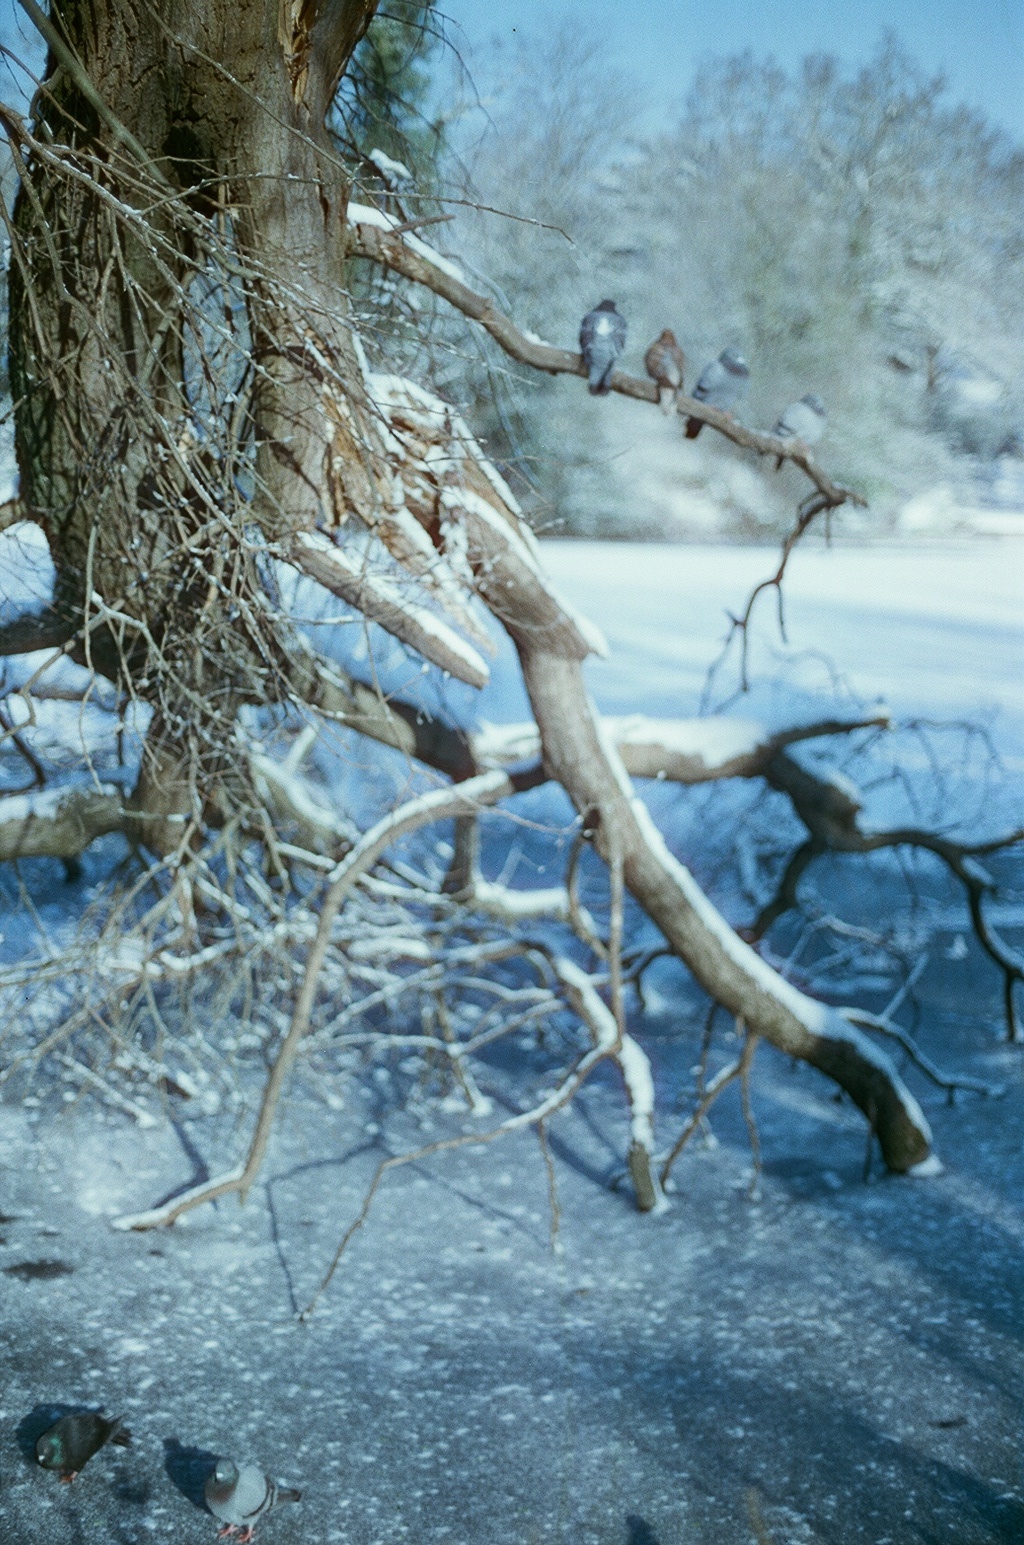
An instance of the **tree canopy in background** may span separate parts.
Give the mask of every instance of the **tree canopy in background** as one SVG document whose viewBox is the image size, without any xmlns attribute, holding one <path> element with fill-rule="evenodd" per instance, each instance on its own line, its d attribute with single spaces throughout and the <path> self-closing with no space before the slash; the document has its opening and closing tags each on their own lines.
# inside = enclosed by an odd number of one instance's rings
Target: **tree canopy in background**
<svg viewBox="0 0 1024 1545">
<path fill-rule="evenodd" d="M 443 43 L 433 0 L 392 0 L 378 12 L 356 50 L 340 89 L 335 108 L 342 148 L 366 156 L 375 149 L 407 166 L 419 182 L 432 182 L 442 139 L 441 121 L 431 114 L 431 75 Z"/>
<path fill-rule="evenodd" d="M 748 422 L 770 426 L 786 403 L 814 389 L 829 405 L 828 446 L 837 469 L 872 499 L 874 529 L 883 529 L 902 500 L 944 477 L 963 489 L 981 463 L 1020 442 L 1024 403 L 1024 152 L 972 110 L 950 103 L 943 80 L 926 76 L 890 37 L 860 70 L 817 55 L 792 72 L 748 54 L 707 63 L 693 83 L 677 126 L 660 134 L 636 135 L 626 83 L 609 76 L 602 53 L 564 35 L 505 62 L 490 111 L 494 129 L 480 138 L 471 167 L 484 201 L 561 226 L 574 240 L 482 217 L 471 228 L 475 258 L 530 326 L 555 341 L 568 342 L 579 316 L 603 294 L 614 295 L 631 323 L 630 349 L 638 357 L 663 326 L 672 326 L 688 353 L 687 382 L 727 343 L 741 346 L 752 364 Z M 560 385 L 540 382 L 513 393 L 513 431 L 502 448 L 512 460 L 561 466 L 557 508 L 541 511 L 542 523 L 558 517 L 568 529 L 650 534 L 635 510 L 630 470 L 575 473 L 565 451 L 567 414 L 587 422 L 586 450 L 599 451 L 605 433 L 599 407 L 568 402 Z M 724 497 L 724 523 L 747 533 L 770 528 L 783 514 L 762 483 L 759 511 L 752 491 Z M 707 480 L 701 453 L 680 476 Z"/>
</svg>

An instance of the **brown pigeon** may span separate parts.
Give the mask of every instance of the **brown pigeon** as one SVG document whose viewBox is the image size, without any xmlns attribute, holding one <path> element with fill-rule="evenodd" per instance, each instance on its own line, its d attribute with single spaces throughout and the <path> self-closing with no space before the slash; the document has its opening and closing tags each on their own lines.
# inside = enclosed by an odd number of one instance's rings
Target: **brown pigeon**
<svg viewBox="0 0 1024 1545">
<path fill-rule="evenodd" d="M 678 344 L 674 334 L 670 329 L 665 329 L 650 346 L 645 355 L 645 365 L 647 373 L 657 384 L 659 389 L 659 401 L 664 413 L 671 414 L 678 392 L 683 388 L 685 359 L 683 351 Z"/>
</svg>

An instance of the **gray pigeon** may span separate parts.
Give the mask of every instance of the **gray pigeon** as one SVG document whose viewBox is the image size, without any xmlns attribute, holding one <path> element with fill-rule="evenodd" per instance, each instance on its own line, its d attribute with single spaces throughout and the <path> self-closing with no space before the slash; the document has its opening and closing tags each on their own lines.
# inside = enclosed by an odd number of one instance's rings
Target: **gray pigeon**
<svg viewBox="0 0 1024 1545">
<path fill-rule="evenodd" d="M 123 1425 L 123 1418 L 112 1419 L 94 1411 L 82 1411 L 66 1414 L 38 1438 L 35 1446 L 36 1460 L 41 1467 L 57 1471 L 61 1482 L 72 1483 L 86 1463 L 108 1442 L 125 1447 L 131 1446 L 131 1434 Z"/>
<path fill-rule="evenodd" d="M 724 412 L 729 413 L 746 392 L 749 379 L 749 369 L 743 356 L 736 349 L 728 348 L 704 368 L 693 391 L 694 398 Z M 697 438 L 703 426 L 703 421 L 691 416 L 687 421 L 685 432 L 687 438 Z"/>
<path fill-rule="evenodd" d="M 205 1485 L 206 1503 L 214 1517 L 222 1521 L 224 1526 L 218 1533 L 218 1538 L 234 1536 L 238 1529 L 237 1545 L 245 1545 L 252 1540 L 255 1523 L 282 1501 L 301 1501 L 301 1491 L 280 1487 L 255 1464 L 248 1463 L 238 1466 L 233 1460 L 220 1458 Z"/>
<path fill-rule="evenodd" d="M 645 355 L 645 367 L 648 375 L 657 383 L 659 390 L 659 402 L 665 414 L 671 414 L 677 394 L 683 387 L 685 360 L 684 354 L 671 330 L 666 328 L 650 346 Z"/>
<path fill-rule="evenodd" d="M 773 427 L 772 434 L 784 440 L 798 439 L 811 447 L 820 440 L 826 427 L 827 412 L 821 399 L 816 393 L 807 393 L 800 400 L 793 403 L 787 408 Z M 781 466 L 783 457 L 777 459 L 777 468 Z"/>
<path fill-rule="evenodd" d="M 610 390 L 610 379 L 616 362 L 624 347 L 627 329 L 626 320 L 617 312 L 614 300 L 604 300 L 582 319 L 579 338 L 580 348 L 588 374 L 588 389 L 592 395 L 606 395 Z"/>
</svg>

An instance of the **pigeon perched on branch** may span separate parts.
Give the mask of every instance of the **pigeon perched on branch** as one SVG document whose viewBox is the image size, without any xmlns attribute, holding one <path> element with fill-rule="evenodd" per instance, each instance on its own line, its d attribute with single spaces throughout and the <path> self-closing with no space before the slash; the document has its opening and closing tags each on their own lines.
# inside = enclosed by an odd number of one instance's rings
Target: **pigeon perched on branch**
<svg viewBox="0 0 1024 1545">
<path fill-rule="evenodd" d="M 297 1502 L 301 1500 L 301 1491 L 280 1487 L 255 1464 L 247 1463 L 240 1466 L 231 1460 L 221 1458 L 205 1484 L 205 1499 L 212 1515 L 225 1525 L 218 1533 L 218 1538 L 235 1536 L 237 1529 L 237 1545 L 247 1545 L 252 1540 L 255 1523 L 282 1501 Z"/>
<path fill-rule="evenodd" d="M 35 1447 L 37 1463 L 44 1468 L 57 1471 L 62 1482 L 72 1483 L 86 1463 L 108 1442 L 125 1447 L 131 1446 L 131 1434 L 123 1425 L 123 1418 L 112 1419 L 94 1411 L 72 1412 L 64 1416 L 38 1438 Z"/>
<path fill-rule="evenodd" d="M 588 374 L 588 389 L 592 395 L 606 395 L 610 390 L 610 379 L 616 362 L 624 347 L 627 329 L 626 320 L 617 312 L 614 300 L 604 300 L 582 319 L 579 338 L 580 349 Z"/>
<path fill-rule="evenodd" d="M 677 394 L 683 388 L 685 360 L 684 354 L 671 329 L 665 329 L 646 351 L 645 366 L 647 373 L 659 386 L 659 401 L 663 411 L 668 415 L 672 412 Z"/>
<path fill-rule="evenodd" d="M 739 352 L 728 347 L 713 361 L 704 368 L 693 391 L 693 398 L 728 414 L 746 391 L 749 379 L 749 370 L 745 360 Z M 685 433 L 687 438 L 697 438 L 705 421 L 691 416 L 687 421 Z"/>
<path fill-rule="evenodd" d="M 773 428 L 772 434 L 784 440 L 798 439 L 810 448 L 821 439 L 826 426 L 827 412 L 821 399 L 816 393 L 807 393 L 798 401 L 791 404 L 780 417 Z M 776 469 L 781 468 L 783 457 L 777 458 Z"/>
</svg>

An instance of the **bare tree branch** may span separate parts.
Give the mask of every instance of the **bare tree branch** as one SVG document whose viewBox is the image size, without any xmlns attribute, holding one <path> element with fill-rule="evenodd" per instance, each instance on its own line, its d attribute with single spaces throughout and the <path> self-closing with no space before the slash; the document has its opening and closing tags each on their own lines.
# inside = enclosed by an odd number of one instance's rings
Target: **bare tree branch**
<svg viewBox="0 0 1024 1545">
<path fill-rule="evenodd" d="M 782 749 L 767 762 L 764 773 L 770 785 L 789 797 L 795 812 L 810 834 L 791 857 L 773 896 L 744 935 L 759 940 L 779 917 L 798 905 L 798 882 L 814 859 L 826 852 L 866 854 L 892 848 L 909 847 L 933 853 L 965 887 L 973 928 L 981 946 L 1003 974 L 1005 1014 L 1008 1040 L 1016 1040 L 1020 1035 L 1014 991 L 1024 980 L 1024 961 L 1000 939 L 985 916 L 983 901 L 995 888 L 992 880 L 977 859 L 1024 843 L 1024 827 L 978 844 L 961 843 L 921 828 L 907 827 L 871 831 L 862 828 L 860 802 L 844 787 L 814 773 Z"/>
<path fill-rule="evenodd" d="M 581 355 L 528 337 L 487 296 L 472 290 L 446 260 L 436 260 L 428 250 L 415 250 L 396 233 L 389 218 L 374 210 L 365 214 L 362 206 L 352 205 L 349 212 L 348 253 L 379 262 L 412 281 L 428 287 L 473 321 L 478 322 L 511 357 L 544 373 L 587 376 Z M 812 514 L 807 515 L 804 525 L 817 513 L 849 502 L 863 506 L 867 501 L 853 491 L 833 483 L 815 461 L 808 448 L 797 441 L 782 441 L 776 436 L 746 429 L 728 414 L 681 394 L 676 401 L 676 413 L 709 424 L 737 445 L 761 455 L 791 460 L 809 479 L 819 494 Z M 610 380 L 610 390 L 655 405 L 659 403 L 658 388 L 651 382 L 616 370 Z"/>
</svg>

